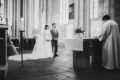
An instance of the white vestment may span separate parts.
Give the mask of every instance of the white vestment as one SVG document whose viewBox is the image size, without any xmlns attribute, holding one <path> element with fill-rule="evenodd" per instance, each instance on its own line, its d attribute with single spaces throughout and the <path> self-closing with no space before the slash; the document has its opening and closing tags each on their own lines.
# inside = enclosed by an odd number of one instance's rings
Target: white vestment
<svg viewBox="0 0 120 80">
<path fill-rule="evenodd" d="M 120 60 L 120 34 L 119 30 L 118 25 L 115 21 L 111 20 L 107 21 L 103 24 L 100 37 L 99 40 L 102 41 L 103 45 L 102 43 L 102 66 L 107 69 L 110 69 L 119 68 Z"/>
</svg>

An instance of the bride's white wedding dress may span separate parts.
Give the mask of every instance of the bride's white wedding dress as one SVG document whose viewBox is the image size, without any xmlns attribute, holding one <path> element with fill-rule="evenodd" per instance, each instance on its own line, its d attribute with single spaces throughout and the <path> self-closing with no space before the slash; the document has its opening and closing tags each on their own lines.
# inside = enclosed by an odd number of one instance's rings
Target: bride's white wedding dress
<svg viewBox="0 0 120 80">
<path fill-rule="evenodd" d="M 42 36 L 38 35 L 36 37 L 36 41 L 35 45 L 33 49 L 31 58 L 33 59 L 37 59 L 46 58 L 53 57 L 52 49 L 51 44 L 51 35 L 49 30 L 46 30 L 44 31 Z"/>
<path fill-rule="evenodd" d="M 50 30 L 46 30 L 42 32 L 44 33 L 42 35 L 38 34 L 36 36 L 36 41 L 33 49 L 32 54 L 24 54 L 23 56 L 23 60 L 33 60 L 46 58 L 53 57 L 52 48 L 51 42 L 52 36 L 51 38 Z M 20 58 L 21 55 L 15 55 L 17 56 L 12 56 L 8 58 L 11 60 L 16 60 L 20 61 L 21 60 L 21 56 Z"/>
</svg>

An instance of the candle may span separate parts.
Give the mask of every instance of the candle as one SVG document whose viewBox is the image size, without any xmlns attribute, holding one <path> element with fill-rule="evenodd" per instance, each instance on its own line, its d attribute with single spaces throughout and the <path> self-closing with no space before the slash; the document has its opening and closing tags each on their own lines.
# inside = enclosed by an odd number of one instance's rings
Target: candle
<svg viewBox="0 0 120 80">
<path fill-rule="evenodd" d="M 21 27 L 20 25 L 20 30 L 24 30 L 24 18 L 21 18 L 21 23 L 20 21 Z"/>
</svg>

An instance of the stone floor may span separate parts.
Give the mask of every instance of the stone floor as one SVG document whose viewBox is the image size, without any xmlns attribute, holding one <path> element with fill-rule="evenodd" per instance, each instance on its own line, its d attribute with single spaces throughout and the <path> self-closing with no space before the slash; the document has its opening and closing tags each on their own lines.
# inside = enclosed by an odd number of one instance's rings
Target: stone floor
<svg viewBox="0 0 120 80">
<path fill-rule="evenodd" d="M 24 61 L 23 66 L 21 66 L 21 62 L 19 61 L 17 61 L 9 60 L 9 65 L 8 69 L 7 80 L 114 80 L 112 79 L 116 80 L 120 80 L 120 70 L 112 71 L 108 71 L 101 68 L 100 67 L 92 68 L 88 70 L 82 70 L 82 69 L 78 71 L 79 70 L 74 70 L 73 65 L 73 63 L 72 52 L 68 51 L 70 52 L 64 50 L 60 50 L 62 51 L 59 51 L 59 56 L 55 58 L 42 59 L 36 60 L 28 60 Z M 26 51 L 30 53 L 32 51 Z"/>
</svg>

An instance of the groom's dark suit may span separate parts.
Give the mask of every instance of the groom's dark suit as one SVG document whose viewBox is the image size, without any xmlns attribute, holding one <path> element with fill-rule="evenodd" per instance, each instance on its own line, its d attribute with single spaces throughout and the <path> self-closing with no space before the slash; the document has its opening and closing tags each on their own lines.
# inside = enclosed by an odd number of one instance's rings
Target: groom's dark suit
<svg viewBox="0 0 120 80">
<path fill-rule="evenodd" d="M 58 40 L 59 34 L 57 29 L 51 29 L 52 41 L 51 39 L 52 45 L 52 49 L 54 53 L 54 56 L 57 56 L 58 46 Z"/>
</svg>

